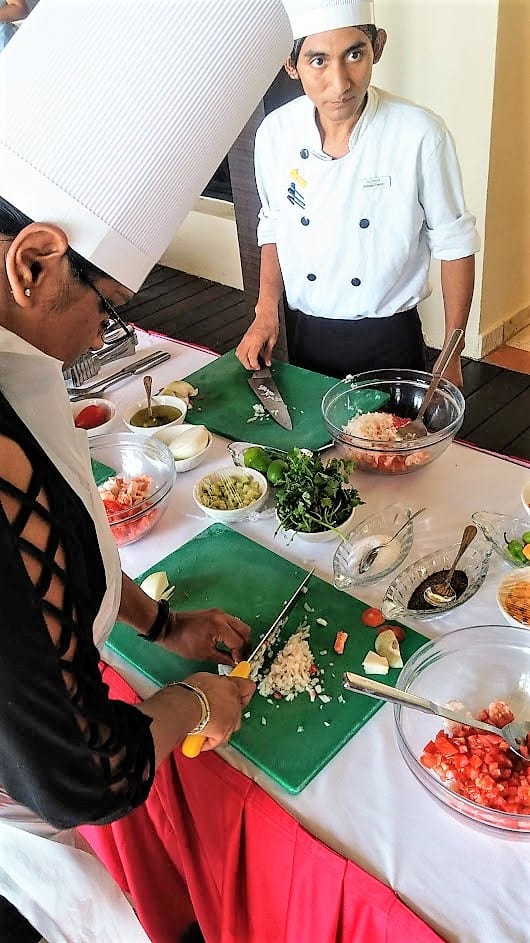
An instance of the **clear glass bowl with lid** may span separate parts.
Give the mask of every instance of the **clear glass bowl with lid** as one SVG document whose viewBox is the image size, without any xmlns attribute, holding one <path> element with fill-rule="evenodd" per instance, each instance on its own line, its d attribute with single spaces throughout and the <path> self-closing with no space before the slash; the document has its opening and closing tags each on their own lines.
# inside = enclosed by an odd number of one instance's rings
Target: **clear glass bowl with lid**
<svg viewBox="0 0 530 943">
<path fill-rule="evenodd" d="M 333 564 L 334 584 L 336 588 L 343 590 L 356 585 L 365 585 L 382 579 L 401 565 L 410 551 L 414 534 L 414 522 L 410 520 L 412 512 L 411 508 L 398 501 L 364 518 L 339 545 L 334 555 Z M 360 573 L 359 566 L 364 555 L 375 546 L 389 541 L 403 525 L 403 529 L 390 545 L 379 552 L 373 564 L 364 573 Z"/>
<path fill-rule="evenodd" d="M 354 459 L 359 469 L 381 475 L 397 475 L 411 473 L 435 460 L 447 449 L 463 422 L 465 403 L 462 393 L 454 384 L 442 378 L 424 418 L 429 434 L 421 439 L 390 441 L 360 437 L 346 430 L 348 423 L 361 415 L 368 415 L 376 410 L 366 406 L 374 396 L 379 403 L 377 411 L 412 420 L 416 416 L 432 378 L 431 374 L 421 371 L 389 369 L 364 372 L 335 384 L 323 397 L 321 408 L 324 424 L 332 436 L 340 457 Z"/>
<path fill-rule="evenodd" d="M 499 625 L 484 625 L 455 630 L 426 643 L 411 656 L 399 676 L 395 686 L 443 705 L 456 700 L 463 705 L 462 710 L 476 716 L 493 701 L 502 700 L 509 704 L 517 720 L 530 720 L 530 634 L 527 630 Z M 431 796 L 460 820 L 493 834 L 524 838 L 530 837 L 530 814 L 514 814 L 480 805 L 463 796 L 421 763 L 420 758 L 427 744 L 445 724 L 441 718 L 402 706 L 394 705 L 394 714 L 398 746 L 407 765 L 416 779 Z"/>
</svg>

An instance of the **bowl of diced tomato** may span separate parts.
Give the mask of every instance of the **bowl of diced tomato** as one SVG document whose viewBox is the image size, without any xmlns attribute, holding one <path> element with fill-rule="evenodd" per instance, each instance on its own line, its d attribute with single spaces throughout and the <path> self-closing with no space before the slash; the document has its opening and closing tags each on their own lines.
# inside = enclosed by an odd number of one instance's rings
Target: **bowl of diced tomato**
<svg viewBox="0 0 530 943">
<path fill-rule="evenodd" d="M 473 719 L 484 720 L 500 728 L 512 720 L 530 720 L 530 637 L 527 630 L 508 626 L 486 625 L 455 630 L 423 645 L 407 662 L 395 686 L 449 707 L 470 718 L 468 723 L 457 725 L 435 716 L 397 705 L 394 709 L 398 746 L 407 765 L 416 779 L 432 797 L 459 819 L 492 834 L 524 838 L 530 837 L 530 764 L 516 756 L 502 737 L 473 728 Z M 530 744 L 525 744 L 522 748 L 530 753 Z"/>
<path fill-rule="evenodd" d="M 115 433 L 93 437 L 89 446 L 91 459 L 97 463 L 98 477 L 98 488 L 115 541 L 121 547 L 140 539 L 158 523 L 167 508 L 172 488 L 176 478 L 175 461 L 169 449 L 162 441 L 149 437 L 139 437 L 132 433 Z"/>
<path fill-rule="evenodd" d="M 74 404 L 72 404 L 72 413 L 75 427 L 86 430 L 88 437 L 104 434 L 109 432 L 115 418 L 117 410 L 114 404 L 109 400 L 101 398 L 88 398 Z"/>
</svg>

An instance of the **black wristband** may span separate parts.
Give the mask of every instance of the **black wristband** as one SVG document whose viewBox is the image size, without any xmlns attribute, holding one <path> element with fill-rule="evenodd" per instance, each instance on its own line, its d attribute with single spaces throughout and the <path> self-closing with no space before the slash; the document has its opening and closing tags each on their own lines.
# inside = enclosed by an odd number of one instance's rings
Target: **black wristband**
<svg viewBox="0 0 530 943">
<path fill-rule="evenodd" d="M 158 601 L 158 613 L 151 627 L 147 633 L 138 633 L 139 637 L 151 642 L 153 642 L 157 640 L 166 626 L 168 621 L 170 610 L 169 602 L 164 599 Z"/>
</svg>

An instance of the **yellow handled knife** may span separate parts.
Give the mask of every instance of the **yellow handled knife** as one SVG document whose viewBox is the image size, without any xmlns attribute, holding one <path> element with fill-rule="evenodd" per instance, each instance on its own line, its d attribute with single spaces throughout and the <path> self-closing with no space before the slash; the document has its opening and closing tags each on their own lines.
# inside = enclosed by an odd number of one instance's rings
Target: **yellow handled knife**
<svg viewBox="0 0 530 943">
<path fill-rule="evenodd" d="M 249 658 L 238 663 L 231 671 L 229 676 L 247 678 L 249 677 L 252 669 L 252 662 L 261 652 L 291 606 L 300 594 L 314 572 L 314 566 L 306 575 L 291 597 L 285 604 L 281 611 L 266 633 L 251 653 Z M 182 752 L 186 757 L 193 758 L 199 755 L 206 738 L 201 734 L 188 734 L 185 738 L 182 745 Z"/>
</svg>

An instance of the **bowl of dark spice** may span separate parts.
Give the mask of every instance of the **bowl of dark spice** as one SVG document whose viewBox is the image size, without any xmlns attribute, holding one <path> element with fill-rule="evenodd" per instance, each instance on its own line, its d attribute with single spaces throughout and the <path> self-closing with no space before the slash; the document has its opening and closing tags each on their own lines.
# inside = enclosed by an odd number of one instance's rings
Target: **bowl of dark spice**
<svg viewBox="0 0 530 943">
<path fill-rule="evenodd" d="M 451 582 L 457 598 L 442 606 L 435 606 L 426 601 L 423 591 L 434 582 L 441 582 L 446 577 L 460 545 L 453 544 L 422 557 L 404 569 L 389 586 L 385 594 L 381 608 L 386 619 L 398 620 L 408 618 L 431 619 L 444 614 L 464 603 L 474 595 L 482 585 L 487 574 L 492 550 L 491 545 L 482 539 L 478 539 L 463 553 Z"/>
</svg>

